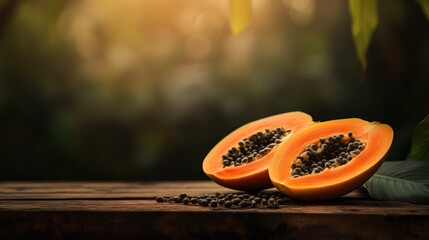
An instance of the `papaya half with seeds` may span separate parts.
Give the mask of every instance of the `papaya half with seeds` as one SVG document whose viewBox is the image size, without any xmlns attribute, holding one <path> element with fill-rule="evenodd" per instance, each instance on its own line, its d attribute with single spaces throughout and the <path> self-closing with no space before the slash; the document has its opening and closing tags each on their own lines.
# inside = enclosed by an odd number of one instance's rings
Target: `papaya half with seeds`
<svg viewBox="0 0 429 240">
<path fill-rule="evenodd" d="M 344 195 L 362 186 L 376 171 L 381 165 L 387 154 L 393 140 L 393 130 L 389 125 L 354 118 L 350 119 L 342 119 L 316 123 L 303 129 L 296 133 L 279 146 L 269 164 L 269 175 L 274 186 L 283 193 L 294 198 L 304 200 L 322 200 L 333 199 Z"/>
<path fill-rule="evenodd" d="M 272 116 L 251 122 L 239 128 L 228 135 L 217 144 L 208 154 L 205 158 L 202 165 L 204 173 L 219 185 L 229 188 L 244 191 L 256 191 L 272 187 L 273 186 L 268 173 L 268 166 L 270 161 L 278 147 L 280 145 L 297 131 L 313 123 L 311 116 L 302 112 L 290 112 Z"/>
</svg>

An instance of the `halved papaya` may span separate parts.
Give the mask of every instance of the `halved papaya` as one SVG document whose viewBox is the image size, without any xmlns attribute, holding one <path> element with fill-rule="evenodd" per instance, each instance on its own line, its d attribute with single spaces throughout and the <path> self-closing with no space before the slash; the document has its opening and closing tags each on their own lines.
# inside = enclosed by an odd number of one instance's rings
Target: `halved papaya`
<svg viewBox="0 0 429 240">
<path fill-rule="evenodd" d="M 352 119 L 342 119 L 316 123 L 301 130 L 285 141 L 277 150 L 269 165 L 269 175 L 275 187 L 284 194 L 297 199 L 308 200 L 323 200 L 336 198 L 351 192 L 364 184 L 376 171 L 381 165 L 387 154 L 393 139 L 393 129 L 388 125 L 354 118 Z"/>
<path fill-rule="evenodd" d="M 276 150 L 281 143 L 300 129 L 309 125 L 313 124 L 312 117 L 302 112 L 289 112 L 261 119 L 247 124 L 239 128 L 228 135 L 217 144 L 208 154 L 205 158 L 202 165 L 204 173 L 218 184 L 228 188 L 245 191 L 255 191 L 273 187 L 268 174 L 268 165 Z"/>
</svg>

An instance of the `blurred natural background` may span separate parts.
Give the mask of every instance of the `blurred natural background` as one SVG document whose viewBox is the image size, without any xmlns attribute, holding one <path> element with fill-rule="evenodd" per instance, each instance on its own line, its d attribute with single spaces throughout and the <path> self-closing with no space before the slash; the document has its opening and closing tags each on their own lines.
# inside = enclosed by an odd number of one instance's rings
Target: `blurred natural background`
<svg viewBox="0 0 429 240">
<path fill-rule="evenodd" d="M 247 122 L 274 114 L 296 110 L 307 112 L 316 120 L 355 117 L 391 124 L 395 131 L 395 138 L 388 160 L 404 159 L 409 151 L 413 129 L 429 112 L 429 23 L 416 1 L 404 0 L 379 0 L 379 24 L 369 48 L 367 72 L 363 74 L 356 56 L 351 31 L 348 0 L 296 0 L 254 1 L 252 21 L 248 29 L 235 37 L 229 29 L 227 0 L 29 0 L 0 0 L 0 180 L 51 180 L 111 180 L 206 179 L 201 167 L 202 160 L 211 148 L 228 133 Z"/>
</svg>

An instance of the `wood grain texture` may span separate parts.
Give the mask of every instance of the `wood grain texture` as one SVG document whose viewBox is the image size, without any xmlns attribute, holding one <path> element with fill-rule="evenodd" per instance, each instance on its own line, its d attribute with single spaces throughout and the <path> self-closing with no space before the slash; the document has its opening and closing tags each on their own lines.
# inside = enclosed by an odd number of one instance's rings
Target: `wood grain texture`
<svg viewBox="0 0 429 240">
<path fill-rule="evenodd" d="M 137 183 L 114 182 L 108 183 L 90 182 L 0 182 L 0 239 L 175 239 L 309 239 L 330 239 L 334 238 L 349 239 L 429 239 L 429 206 L 389 201 L 379 201 L 372 199 L 363 191 L 356 191 L 336 200 L 321 202 L 312 202 L 294 201 L 278 209 L 236 209 L 214 208 L 155 202 L 154 198 L 159 195 L 164 196 L 172 196 L 183 192 L 195 195 L 218 192 L 224 193 L 235 192 L 221 187 L 211 182 L 167 182 Z"/>
<path fill-rule="evenodd" d="M 220 186 L 208 181 L 178 181 L 174 182 L 129 182 L 131 183 L 123 182 L 0 182 L 0 200 L 42 199 L 106 199 L 153 199 L 157 196 L 171 196 L 179 194 L 183 192 L 194 195 L 218 192 L 226 193 L 237 192 Z M 369 198 L 369 196 L 361 191 L 355 191 L 342 198 Z M 275 191 L 275 188 L 266 191 Z"/>
</svg>

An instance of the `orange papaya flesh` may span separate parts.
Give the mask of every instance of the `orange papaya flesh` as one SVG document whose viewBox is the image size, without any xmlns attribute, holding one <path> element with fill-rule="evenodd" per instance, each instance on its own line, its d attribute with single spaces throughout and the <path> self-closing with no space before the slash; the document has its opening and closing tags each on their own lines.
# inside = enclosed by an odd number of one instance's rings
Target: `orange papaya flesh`
<svg viewBox="0 0 429 240">
<path fill-rule="evenodd" d="M 281 144 L 278 148 L 269 165 L 269 175 L 273 184 L 278 190 L 287 195 L 294 198 L 304 200 L 324 200 L 336 198 L 346 194 L 362 186 L 376 171 L 381 165 L 387 154 L 393 140 L 393 129 L 388 125 L 375 122 L 369 122 L 355 118 L 351 119 L 342 119 L 316 123 L 297 132 Z M 364 147 L 362 151 L 345 164 L 332 168 L 325 168 L 320 172 L 302 176 L 294 176 L 293 165 L 297 158 L 307 147 L 318 143 L 321 138 L 325 139 L 329 137 L 342 134 L 347 136 L 349 132 L 352 132 L 353 136 L 361 142 Z"/>
<path fill-rule="evenodd" d="M 291 136 L 297 131 L 313 123 L 311 116 L 302 112 L 289 112 L 268 117 L 248 123 L 234 131 L 221 140 L 208 154 L 205 158 L 202 165 L 204 173 L 215 182 L 222 186 L 236 190 L 247 191 L 256 191 L 272 187 L 273 186 L 268 174 L 268 165 L 276 150 L 281 143 L 276 146 L 269 152 L 258 159 L 242 165 L 224 167 L 222 156 L 226 154 L 232 147 L 239 147 L 238 143 L 256 133 L 268 129 L 274 129 L 281 128 L 285 129 L 288 133 L 282 140 L 283 141 Z"/>
</svg>

